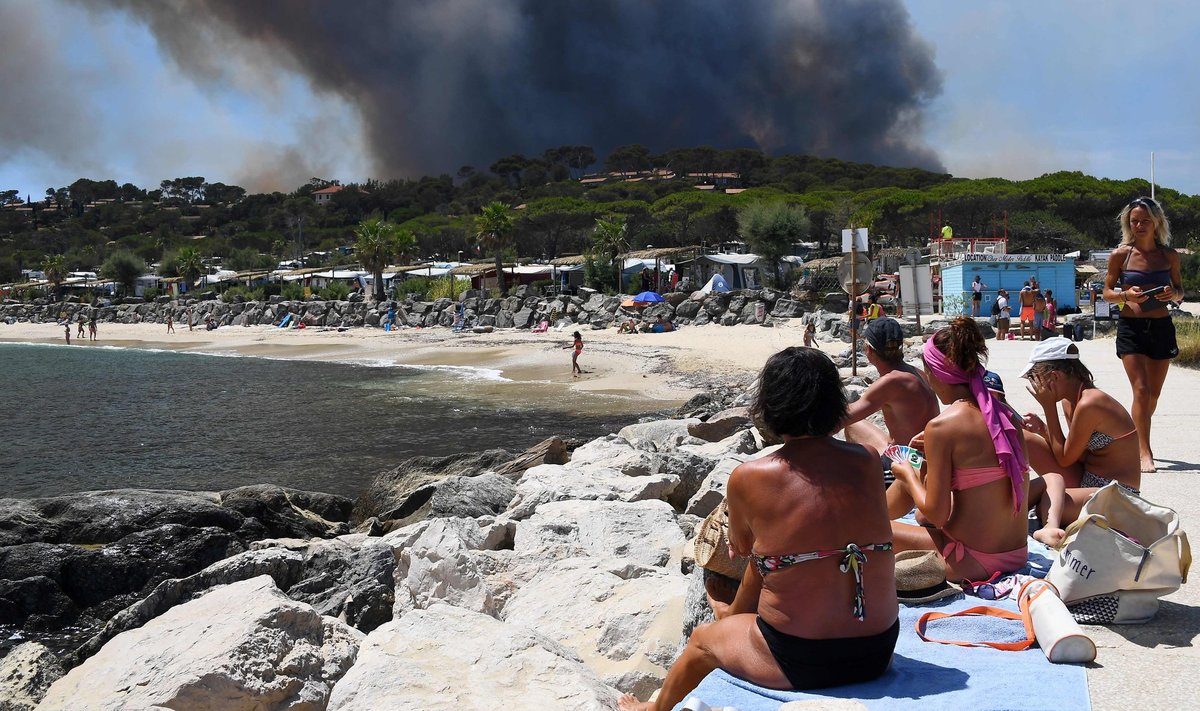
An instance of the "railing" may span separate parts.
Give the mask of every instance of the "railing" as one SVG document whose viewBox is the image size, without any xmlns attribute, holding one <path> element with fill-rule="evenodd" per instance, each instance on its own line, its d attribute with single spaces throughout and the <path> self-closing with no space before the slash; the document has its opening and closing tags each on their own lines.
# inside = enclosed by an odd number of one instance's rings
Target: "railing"
<svg viewBox="0 0 1200 711">
<path fill-rule="evenodd" d="M 931 241 L 929 247 L 931 256 L 947 257 L 965 254 L 1007 254 L 1007 240 L 1003 238 L 956 238 L 949 240 L 937 239 Z"/>
</svg>

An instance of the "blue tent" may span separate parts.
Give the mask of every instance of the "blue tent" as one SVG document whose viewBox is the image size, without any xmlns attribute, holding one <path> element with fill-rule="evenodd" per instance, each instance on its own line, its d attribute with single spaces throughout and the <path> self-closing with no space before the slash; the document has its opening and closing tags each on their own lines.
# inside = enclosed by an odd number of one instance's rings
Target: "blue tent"
<svg viewBox="0 0 1200 711">
<path fill-rule="evenodd" d="M 663 302 L 664 298 L 656 292 L 650 291 L 644 291 L 633 297 L 633 302 L 654 303 Z"/>
</svg>

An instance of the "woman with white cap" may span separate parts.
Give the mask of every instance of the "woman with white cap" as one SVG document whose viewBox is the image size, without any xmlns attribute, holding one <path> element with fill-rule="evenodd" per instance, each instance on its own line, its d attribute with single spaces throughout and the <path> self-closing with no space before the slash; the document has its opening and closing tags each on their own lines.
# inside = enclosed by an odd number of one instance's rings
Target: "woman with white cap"
<svg viewBox="0 0 1200 711">
<path fill-rule="evenodd" d="M 1034 436 L 1027 438 L 1031 466 L 1041 476 L 1030 483 L 1030 504 L 1036 507 L 1044 526 L 1033 536 L 1047 545 L 1056 546 L 1065 535 L 1061 522 L 1075 520 L 1083 504 L 1097 489 L 1114 481 L 1131 492 L 1138 493 L 1140 485 L 1139 448 L 1133 418 L 1117 400 L 1094 385 L 1092 373 L 1081 362 L 1077 346 L 1065 337 L 1054 337 L 1036 345 L 1021 376 L 1029 380 L 1028 390 L 1042 407 L 1044 419 L 1033 413 L 1025 415 L 1024 428 Z M 1062 428 L 1057 407 L 1060 403 L 1068 428 L 1065 434 Z"/>
</svg>

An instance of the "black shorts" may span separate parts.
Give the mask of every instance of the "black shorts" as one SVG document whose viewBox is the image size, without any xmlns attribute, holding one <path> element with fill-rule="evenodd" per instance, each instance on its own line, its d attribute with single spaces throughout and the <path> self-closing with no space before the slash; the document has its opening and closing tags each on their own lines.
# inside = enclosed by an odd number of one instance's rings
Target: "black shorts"
<svg viewBox="0 0 1200 711">
<path fill-rule="evenodd" d="M 982 296 L 980 292 L 973 292 L 972 300 L 975 301 L 981 301 Z"/>
<path fill-rule="evenodd" d="M 1143 355 L 1153 360 L 1166 360 L 1176 357 L 1178 353 L 1175 328 L 1172 318 L 1132 318 L 1120 317 L 1118 321 L 1116 344 L 1116 353 L 1119 358 L 1129 354 Z"/>
<path fill-rule="evenodd" d="M 899 632 L 899 620 L 882 633 L 866 637 L 825 639 L 807 639 L 780 632 L 758 617 L 757 624 L 772 655 L 794 690 L 816 689 L 865 682 L 879 677 L 889 669 Z"/>
</svg>

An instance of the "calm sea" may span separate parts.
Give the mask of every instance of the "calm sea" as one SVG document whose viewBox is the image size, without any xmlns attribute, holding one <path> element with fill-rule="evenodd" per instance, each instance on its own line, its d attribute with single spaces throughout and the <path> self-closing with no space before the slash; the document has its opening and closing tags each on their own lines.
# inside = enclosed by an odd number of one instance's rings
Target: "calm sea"
<svg viewBox="0 0 1200 711">
<path fill-rule="evenodd" d="M 500 380 L 497 372 L 470 368 L 418 368 L 293 361 L 114 348 L 90 348 L 0 343 L 0 496 L 35 497 L 109 488 L 152 488 L 217 490 L 261 482 L 356 497 L 377 474 L 414 455 L 441 455 L 501 447 L 517 452 L 552 435 L 590 438 L 613 432 L 638 418 L 630 414 L 582 416 L 551 407 L 552 400 L 478 396 L 479 385 Z"/>
</svg>

